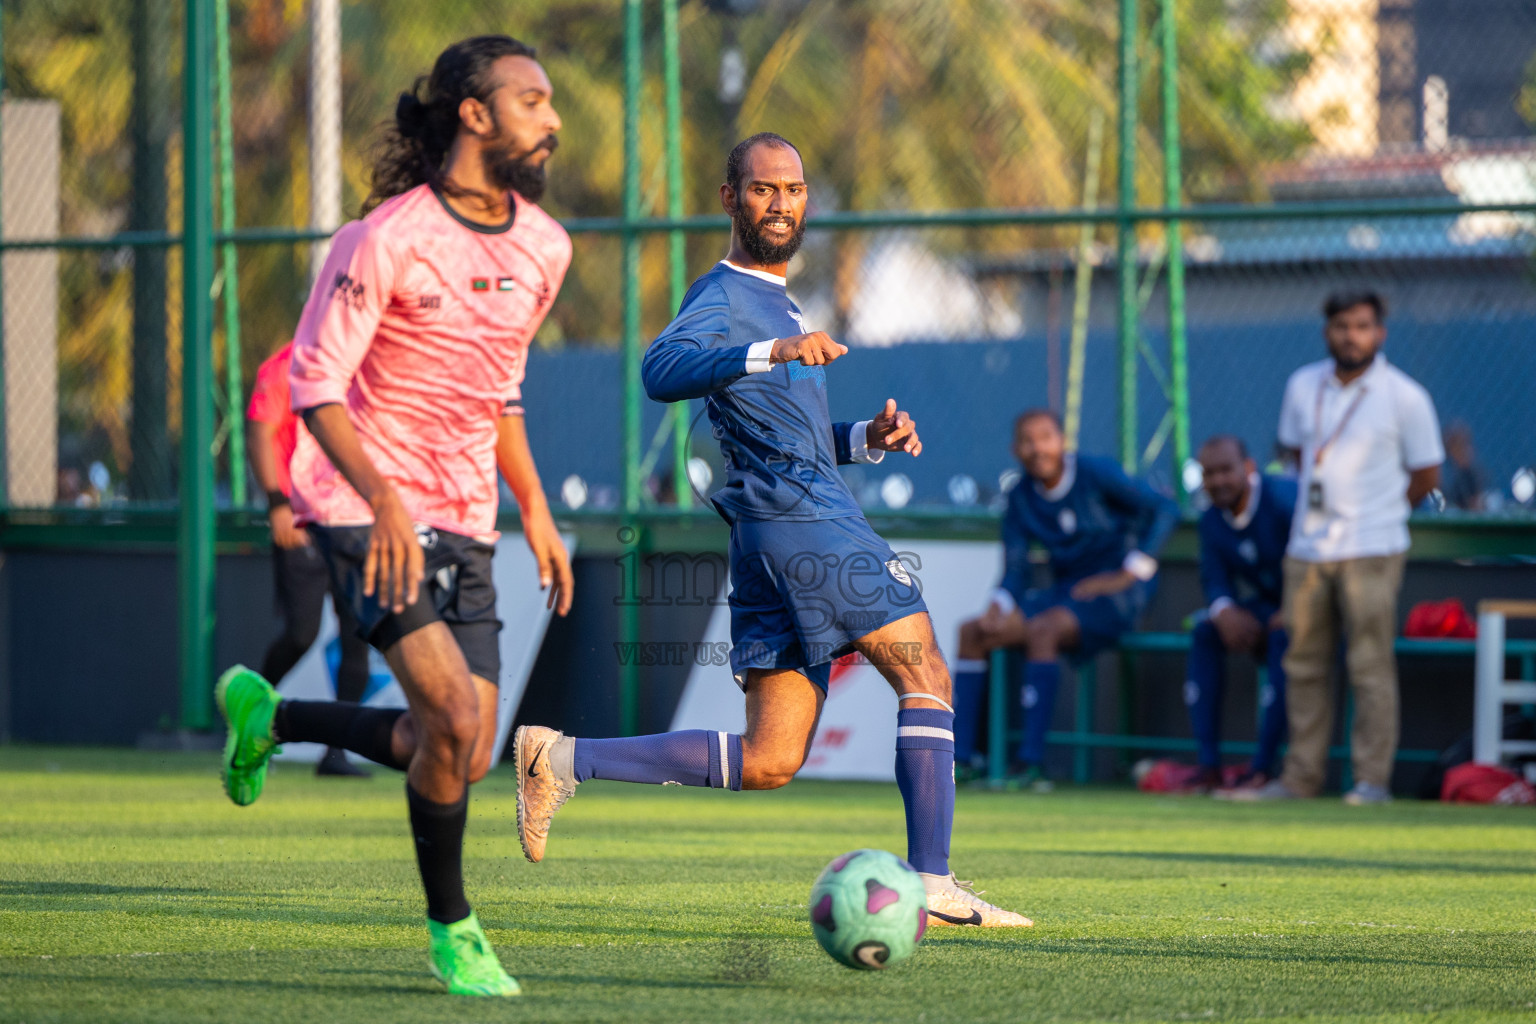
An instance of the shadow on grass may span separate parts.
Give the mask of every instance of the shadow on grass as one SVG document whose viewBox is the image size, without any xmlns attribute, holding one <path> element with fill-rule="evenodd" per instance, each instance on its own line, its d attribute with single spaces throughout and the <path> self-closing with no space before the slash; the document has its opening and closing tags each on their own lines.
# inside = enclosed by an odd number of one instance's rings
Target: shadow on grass
<svg viewBox="0 0 1536 1024">
<path fill-rule="evenodd" d="M 62 983 L 80 986 L 128 986 L 138 991 L 148 980 L 159 990 L 192 991 L 202 989 L 222 991 L 247 990 L 263 993 L 286 992 L 344 996 L 419 995 L 441 998 L 444 990 L 423 973 L 422 981 L 412 984 L 399 982 L 355 983 L 319 983 L 299 981 L 291 978 L 213 976 L 198 977 L 155 975 L 150 978 L 53 971 L 49 972 L 5 972 L 1 975 L 8 983 L 19 984 L 27 981 L 57 986 Z"/>
<path fill-rule="evenodd" d="M 1494 960 L 1481 951 L 1466 960 L 1353 953 L 1259 950 L 1243 947 L 1242 936 L 1218 939 L 1227 949 L 1202 944 L 1199 948 L 1175 943 L 1124 939 L 1110 939 L 1086 941 L 1040 941 L 1025 946 L 1004 940 L 977 937 L 966 944 L 996 951 L 1019 951 L 1034 955 L 1054 953 L 1062 955 L 1171 960 L 1237 960 L 1271 963 L 1340 964 L 1478 970 L 1502 970 L 1527 964 L 1525 958 L 1513 956 L 1502 962 Z M 1315 939 L 1305 936 L 1293 936 L 1290 941 L 1315 944 Z M 1421 942 L 1426 937 L 1419 935 L 1411 940 Z"/>
<path fill-rule="evenodd" d="M 1259 854 L 1112 850 L 1050 850 L 1051 856 L 1145 860 L 1198 864 L 1223 864 L 1241 867 L 1271 867 L 1292 870 L 1339 870 L 1380 872 L 1432 872 L 1436 873 L 1529 875 L 1536 870 L 1536 853 L 1531 858 L 1531 863 L 1526 866 L 1438 862 L 1433 860 L 1415 861 L 1392 861 L 1316 856 L 1286 856 Z"/>
<path fill-rule="evenodd" d="M 79 882 L 0 880 L 0 897 L 5 897 L 4 909 L 18 913 L 99 912 L 106 910 L 180 918 L 190 917 L 261 923 L 282 922 L 329 925 L 422 926 L 421 916 L 404 911 L 402 901 L 381 896 L 376 904 L 349 910 L 324 909 L 308 896 L 222 889 L 121 885 Z M 514 899 L 488 899 L 477 901 L 487 927 L 497 930 L 505 919 L 518 922 L 505 928 L 530 936 L 604 936 L 616 939 L 699 939 L 701 926 L 707 933 L 710 921 L 737 923 L 740 914 L 732 908 L 688 908 L 689 924 L 670 927 L 656 926 L 654 908 L 643 906 L 621 909 L 568 901 L 535 905 L 532 918 L 528 903 Z M 610 911 L 601 921 L 579 920 L 601 909 Z"/>
<path fill-rule="evenodd" d="M 49 897 L 139 895 L 151 896 L 176 895 L 214 895 L 220 893 L 210 888 L 191 888 L 160 886 L 141 886 L 72 882 L 26 881 L 0 879 L 0 895 L 13 896 L 38 896 Z"/>
</svg>

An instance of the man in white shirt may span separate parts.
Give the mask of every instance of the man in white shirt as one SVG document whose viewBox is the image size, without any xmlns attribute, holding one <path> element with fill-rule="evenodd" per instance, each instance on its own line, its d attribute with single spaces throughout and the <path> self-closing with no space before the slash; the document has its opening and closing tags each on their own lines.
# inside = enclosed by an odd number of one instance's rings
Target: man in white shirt
<svg viewBox="0 0 1536 1024">
<path fill-rule="evenodd" d="M 1279 443 L 1299 467 L 1298 499 L 1284 569 L 1284 616 L 1290 632 L 1290 646 L 1284 662 L 1287 677 L 1290 744 L 1281 777 L 1260 790 L 1246 791 L 1249 800 L 1316 796 L 1323 786 L 1334 713 L 1329 675 L 1342 637 L 1356 707 L 1351 743 L 1355 785 L 1344 798 L 1353 805 L 1387 802 L 1399 731 L 1398 686 L 1394 654 L 1397 601 L 1409 544 L 1407 521 L 1412 507 L 1437 487 L 1444 454 L 1435 408 L 1426 390 L 1379 354 L 1386 337 L 1384 301 L 1372 291 L 1334 294 L 1324 303 L 1325 337 L 1331 358 L 1299 368 L 1287 383 L 1278 432 Z"/>
</svg>

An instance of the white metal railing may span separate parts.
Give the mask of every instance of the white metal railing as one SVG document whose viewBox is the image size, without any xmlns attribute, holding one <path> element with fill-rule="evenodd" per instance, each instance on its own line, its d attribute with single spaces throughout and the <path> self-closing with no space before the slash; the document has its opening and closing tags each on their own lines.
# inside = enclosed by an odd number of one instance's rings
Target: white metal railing
<svg viewBox="0 0 1536 1024">
<path fill-rule="evenodd" d="M 1478 603 L 1475 678 L 1474 740 L 1473 758 L 1476 763 L 1497 765 L 1506 757 L 1522 754 L 1536 754 L 1536 741 L 1506 740 L 1503 734 L 1505 707 L 1510 704 L 1536 704 L 1536 682 L 1505 679 L 1505 652 L 1506 623 L 1509 618 L 1536 619 L 1536 601 L 1508 600 L 1485 600 Z"/>
</svg>

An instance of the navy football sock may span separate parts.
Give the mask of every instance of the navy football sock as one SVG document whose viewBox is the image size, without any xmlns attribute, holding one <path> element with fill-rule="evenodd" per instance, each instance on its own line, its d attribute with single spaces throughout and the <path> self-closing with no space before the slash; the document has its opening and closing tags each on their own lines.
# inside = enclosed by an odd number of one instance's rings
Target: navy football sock
<svg viewBox="0 0 1536 1024">
<path fill-rule="evenodd" d="M 742 741 L 740 735 L 704 730 L 689 730 L 637 737 L 605 739 L 574 739 L 573 765 L 577 783 L 593 778 L 648 784 L 674 783 L 698 787 L 742 789 Z"/>
<path fill-rule="evenodd" d="M 948 859 L 954 809 L 954 713 L 947 711 L 923 707 L 904 707 L 899 710 L 895 758 L 895 774 L 905 807 L 908 843 L 908 860 L 917 871 L 929 874 L 949 875 Z"/>
<path fill-rule="evenodd" d="M 1288 637 L 1283 629 L 1269 631 L 1267 657 L 1267 677 L 1265 689 L 1260 695 L 1261 711 L 1258 745 L 1251 763 L 1251 768 L 1273 776 L 1280 744 L 1284 741 L 1287 731 L 1286 682 L 1283 660 L 1288 644 Z"/>
<path fill-rule="evenodd" d="M 1184 699 L 1189 712 L 1192 730 L 1198 745 L 1198 763 L 1203 769 L 1220 767 L 1219 738 L 1220 714 L 1226 651 L 1219 634 L 1209 619 L 1198 623 L 1191 635 L 1191 647 L 1188 657 Z"/>
<path fill-rule="evenodd" d="M 954 664 L 953 688 L 955 712 L 954 729 L 954 761 L 960 764 L 969 764 L 975 756 L 978 727 L 986 696 L 987 660 L 958 659 Z"/>
<path fill-rule="evenodd" d="M 1046 734 L 1051 724 L 1061 673 L 1058 661 L 1030 661 L 1025 662 L 1021 702 L 1026 712 L 1024 739 L 1019 751 L 1020 760 L 1027 764 L 1040 766 L 1044 758 Z"/>
</svg>

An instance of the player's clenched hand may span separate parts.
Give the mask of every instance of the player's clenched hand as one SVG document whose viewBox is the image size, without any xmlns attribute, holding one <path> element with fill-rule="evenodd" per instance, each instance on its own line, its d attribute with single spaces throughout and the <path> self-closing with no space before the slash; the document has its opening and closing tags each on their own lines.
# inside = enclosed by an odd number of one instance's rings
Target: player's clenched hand
<svg viewBox="0 0 1536 1024">
<path fill-rule="evenodd" d="M 570 611 L 573 597 L 573 576 L 567 551 L 547 507 L 542 506 L 524 512 L 523 523 L 526 540 L 538 564 L 540 588 L 549 591 L 546 607 L 553 608 L 562 618 Z"/>
<path fill-rule="evenodd" d="M 1009 622 L 1011 611 L 1004 610 L 998 603 L 991 603 L 980 617 L 977 624 L 980 631 L 984 636 L 989 637 L 999 633 Z"/>
<path fill-rule="evenodd" d="M 1238 652 L 1249 652 L 1257 648 L 1262 637 L 1263 628 L 1257 618 L 1245 609 L 1232 605 L 1228 605 L 1210 620 L 1227 650 Z"/>
<path fill-rule="evenodd" d="M 424 560 L 412 520 L 394 492 L 390 489 L 375 504 L 375 520 L 364 565 L 364 594 L 371 596 L 377 593 L 380 603 L 389 606 L 393 612 L 399 613 L 416 601 L 423 576 Z"/>
<path fill-rule="evenodd" d="M 292 508 L 286 505 L 278 505 L 269 510 L 269 521 L 271 534 L 274 545 L 283 549 L 292 549 L 307 546 L 309 542 L 308 534 L 301 528 L 295 526 Z"/>
<path fill-rule="evenodd" d="M 882 412 L 870 421 L 866 431 L 867 447 L 872 450 L 908 452 L 915 457 L 921 453 L 922 445 L 915 428 L 915 423 L 905 411 L 898 411 L 895 399 L 888 399 Z"/>
<path fill-rule="evenodd" d="M 827 365 L 848 352 L 847 348 L 834 340 L 824 332 L 818 331 L 775 340 L 769 361 L 775 364 L 796 361 L 808 366 Z"/>
</svg>

